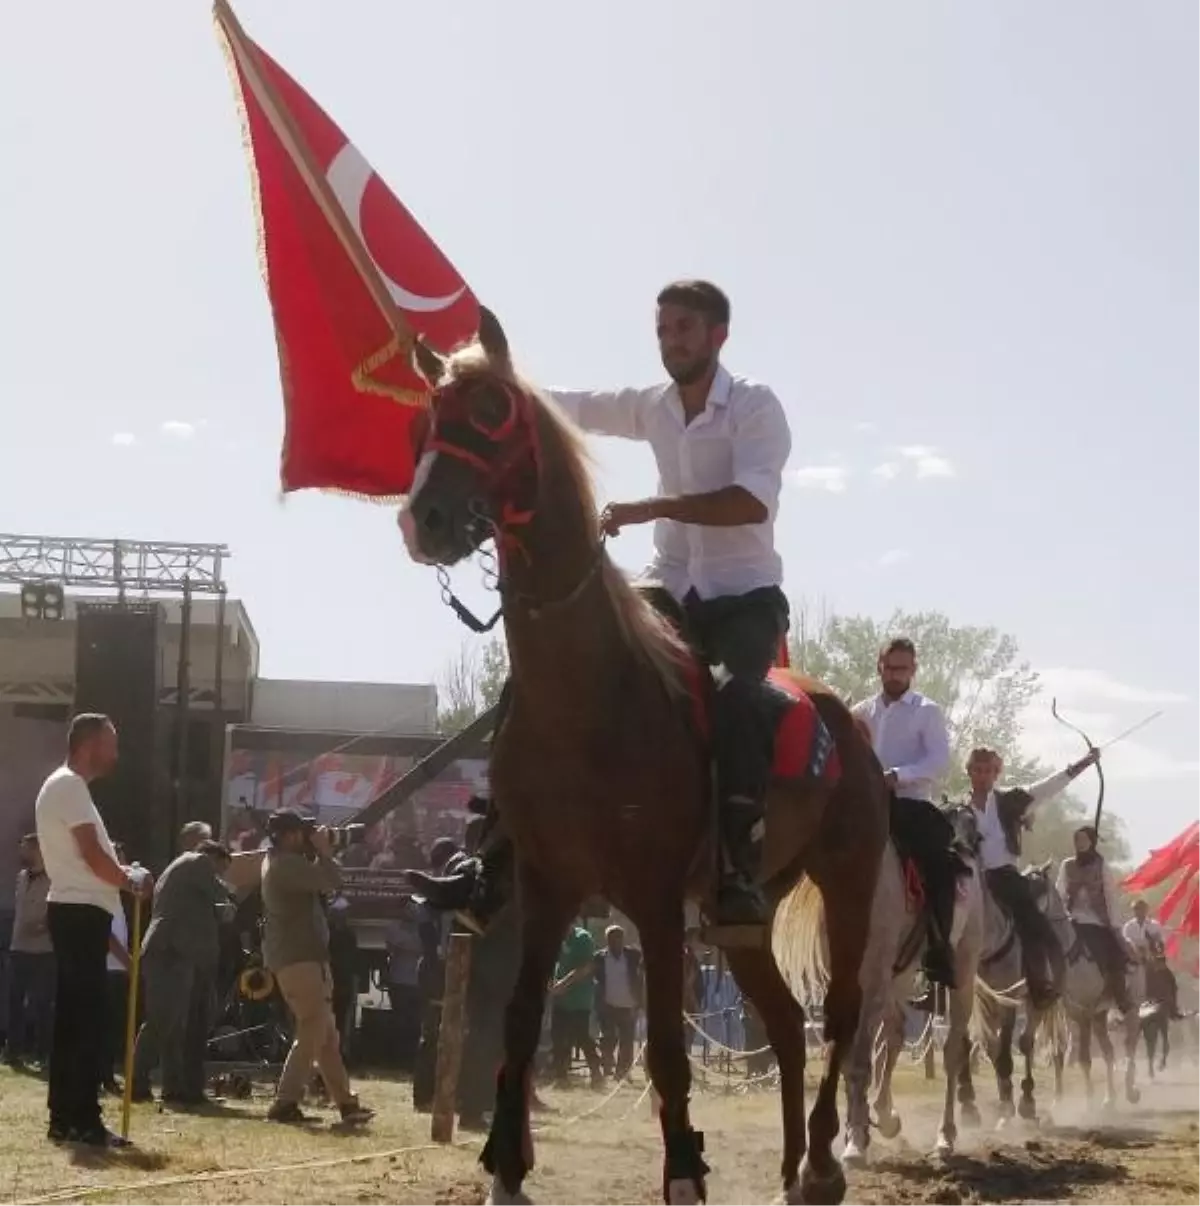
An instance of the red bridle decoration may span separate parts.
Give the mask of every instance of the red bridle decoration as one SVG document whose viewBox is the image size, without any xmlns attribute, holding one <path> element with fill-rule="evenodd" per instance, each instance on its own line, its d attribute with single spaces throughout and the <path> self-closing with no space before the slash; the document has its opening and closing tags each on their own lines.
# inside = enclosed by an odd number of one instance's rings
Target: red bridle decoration
<svg viewBox="0 0 1200 1206">
<path fill-rule="evenodd" d="M 527 480 L 523 470 L 531 469 L 535 491 L 540 469 L 539 442 L 531 400 L 513 383 L 495 379 L 494 386 L 499 388 L 508 406 L 500 421 L 492 426 L 480 419 L 478 401 L 472 406 L 471 393 L 480 394 L 486 386 L 477 379 L 469 377 L 436 389 L 431 401 L 428 437 L 422 450 L 443 453 L 469 465 L 482 476 L 481 489 L 491 505 L 494 516 L 492 522 L 500 554 L 516 548 L 528 559 L 528 552 L 512 529 L 529 525 L 535 515 L 535 508 L 518 506 L 517 497 Z"/>
</svg>

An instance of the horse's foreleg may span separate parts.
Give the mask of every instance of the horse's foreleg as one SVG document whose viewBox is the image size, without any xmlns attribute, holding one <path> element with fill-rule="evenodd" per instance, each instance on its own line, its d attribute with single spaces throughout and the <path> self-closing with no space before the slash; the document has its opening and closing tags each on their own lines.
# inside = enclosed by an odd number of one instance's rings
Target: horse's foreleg
<svg viewBox="0 0 1200 1206">
<path fill-rule="evenodd" d="M 1140 1100 L 1140 1092 L 1136 1085 L 1136 1066 L 1137 1048 L 1140 1026 L 1137 1010 L 1131 1008 L 1121 1019 L 1124 1035 L 1124 1086 L 1126 1101 L 1131 1104 L 1137 1104 Z"/>
<path fill-rule="evenodd" d="M 1034 1121 L 1037 1116 L 1035 1097 L 1035 1082 L 1033 1073 L 1037 1031 L 1045 1015 L 1031 1004 L 1026 1005 L 1026 1025 L 1021 1037 L 1019 1046 L 1024 1062 L 1024 1076 L 1021 1082 L 1021 1096 L 1017 1108 L 1018 1116 L 1027 1121 Z"/>
<path fill-rule="evenodd" d="M 517 868 L 522 927 L 521 966 L 505 1016 L 505 1058 L 498 1078 L 495 1112 L 480 1162 L 494 1178 L 489 1203 L 525 1201 L 520 1187 L 534 1162 L 529 1120 L 531 1073 L 541 1032 L 547 989 L 564 933 L 579 902 L 551 889 L 525 867 Z"/>
<path fill-rule="evenodd" d="M 661 1103 L 660 1119 L 665 1151 L 663 1178 L 664 1201 L 668 1203 L 696 1203 L 706 1200 L 706 1175 L 709 1169 L 703 1158 L 703 1136 L 691 1128 L 689 1109 L 691 1077 L 682 1018 L 684 926 L 682 908 L 664 915 L 661 905 L 633 917 L 643 945 L 647 998 L 647 1066 L 651 1081 Z"/>
<path fill-rule="evenodd" d="M 1013 1085 L 1012 1078 L 1014 1067 L 1012 1047 L 1017 1015 L 1015 1008 L 1007 1007 L 1002 1009 L 1000 1022 L 990 1054 L 996 1076 L 1001 1124 L 1013 1117 L 1015 1110 L 1013 1102 Z"/>
<path fill-rule="evenodd" d="M 955 1119 L 955 1096 L 961 1069 L 969 1063 L 968 1028 L 974 1003 L 975 960 L 970 958 L 970 968 L 957 964 L 955 971 L 957 987 L 949 994 L 948 1013 L 948 1029 L 943 1054 L 946 1081 L 943 1117 L 936 1143 L 936 1150 L 945 1155 L 953 1152 L 957 1134 Z"/>
<path fill-rule="evenodd" d="M 1101 1010 L 1085 1020 L 1084 1026 L 1090 1027 L 1095 1036 L 1104 1062 L 1106 1091 L 1102 1106 L 1107 1110 L 1114 1106 L 1116 1094 L 1114 1068 L 1115 1070 L 1115 1051 L 1108 1031 L 1107 1014 Z"/>
<path fill-rule="evenodd" d="M 847 1185 L 842 1167 L 833 1153 L 833 1143 L 838 1134 L 837 1091 L 842 1065 L 853 1049 L 859 1029 L 863 997 L 860 973 L 865 953 L 869 950 L 869 934 L 872 908 L 879 872 L 878 860 L 866 867 L 861 856 L 850 861 L 839 858 L 811 871 L 824 900 L 830 963 L 830 977 L 824 1004 L 824 1027 L 827 1044 L 826 1061 L 809 1121 L 808 1151 L 801 1165 L 800 1190 L 805 1202 L 841 1203 Z"/>
<path fill-rule="evenodd" d="M 780 1076 L 784 1141 L 781 1174 L 786 1201 L 798 1200 L 798 1171 L 806 1149 L 804 1072 L 805 1056 L 804 1011 L 787 986 L 771 953 L 767 951 L 731 949 L 728 953 L 729 965 L 742 991 L 758 1011 L 777 1059 Z"/>
<path fill-rule="evenodd" d="M 964 1125 L 970 1127 L 977 1127 L 981 1125 L 981 1118 L 976 1102 L 976 1094 L 973 1083 L 973 1072 L 972 1067 L 975 1051 L 969 1031 L 963 1038 L 962 1051 L 958 1072 L 958 1099 L 961 1118 Z"/>
<path fill-rule="evenodd" d="M 904 1017 L 902 1008 L 896 998 L 897 987 L 889 984 L 889 996 L 883 1015 L 880 1030 L 882 1041 L 876 1052 L 873 1107 L 881 1136 L 888 1140 L 896 1138 L 901 1131 L 901 1120 L 895 1108 L 892 1089 L 895 1067 L 904 1044 Z M 922 1040 L 931 1040 L 933 1019 L 931 1014 Z"/>
</svg>

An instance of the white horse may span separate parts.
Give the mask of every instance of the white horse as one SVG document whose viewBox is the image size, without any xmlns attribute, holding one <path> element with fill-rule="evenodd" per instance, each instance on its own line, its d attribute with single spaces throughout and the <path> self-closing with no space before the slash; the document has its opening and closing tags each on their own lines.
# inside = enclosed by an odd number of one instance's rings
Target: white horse
<svg viewBox="0 0 1200 1206">
<path fill-rule="evenodd" d="M 1092 1076 L 1091 1039 L 1095 1035 L 1105 1063 L 1106 1091 L 1102 1106 L 1107 1110 L 1115 1106 L 1116 1094 L 1114 1073 L 1116 1060 L 1108 1025 L 1109 1013 L 1116 1005 L 1100 966 L 1078 940 L 1071 926 L 1072 944 L 1066 949 L 1067 959 L 1063 1003 L 1072 1026 L 1088 1104 L 1092 1104 L 1094 1092 Z M 1136 1063 L 1137 1045 L 1141 1030 L 1140 1004 L 1146 997 L 1144 977 L 1141 966 L 1137 964 L 1126 978 L 1131 1006 L 1120 1020 L 1120 1028 L 1124 1034 L 1124 1092 L 1127 1103 L 1136 1104 L 1140 1101 L 1140 1092 L 1136 1086 Z M 1061 1099 L 1064 1054 L 1059 1046 L 1053 1050 L 1056 1100 Z"/>
<path fill-rule="evenodd" d="M 980 961 L 980 989 L 976 999 L 976 1022 L 996 1074 L 1002 1126 L 1015 1114 L 1028 1121 L 1037 1119 L 1033 1067 L 1037 1040 L 1040 1032 L 1048 1042 L 1055 1073 L 1055 1101 L 1061 1100 L 1069 1025 L 1074 1023 L 1089 1099 L 1091 1095 L 1090 1036 L 1095 1032 L 1108 1065 L 1108 1105 L 1116 1095 L 1113 1080 L 1114 1056 L 1105 1021 L 1110 1001 L 1099 966 L 1077 949 L 1076 933 L 1046 862 L 1023 872 L 1065 955 L 1066 973 L 1061 1002 L 1039 1008 L 1030 998 L 1024 981 L 1021 945 L 1011 921 L 984 886 L 988 954 Z M 1137 1035 L 1137 1007 L 1125 1018 L 1127 1058 L 1126 1069 L 1126 1099 L 1133 1103 L 1140 1098 L 1134 1084 L 1134 1059 Z M 1020 1100 L 1014 1110 L 1012 1045 L 1019 1014 L 1023 1014 L 1025 1024 L 1017 1043 L 1026 1063 Z M 959 1096 L 965 1116 L 969 1108 L 974 1113 L 975 1094 L 969 1064 L 961 1063 Z"/>
<path fill-rule="evenodd" d="M 860 972 L 863 1000 L 858 1029 L 843 1073 L 848 1097 L 843 1164 L 848 1167 L 864 1167 L 869 1143 L 868 1084 L 875 1055 L 875 1109 L 882 1137 L 894 1138 L 902 1128 L 891 1093 L 892 1074 L 903 1043 L 903 1004 L 911 994 L 925 944 L 926 922 L 924 911 L 911 900 L 898 854 L 890 841 L 885 849 L 875 893 L 868 944 Z M 961 881 L 951 934 L 956 990 L 949 994 L 949 1028 L 944 1049 L 946 1089 L 943 1115 L 936 1139 L 936 1152 L 951 1153 L 956 1140 L 955 1095 L 960 1062 L 966 1059 L 977 966 L 983 943 L 983 900 L 977 868 L 970 877 Z M 816 885 L 806 880 L 785 900 L 776 923 L 775 957 L 798 1000 L 820 1000 L 828 978 L 822 904 Z"/>
</svg>

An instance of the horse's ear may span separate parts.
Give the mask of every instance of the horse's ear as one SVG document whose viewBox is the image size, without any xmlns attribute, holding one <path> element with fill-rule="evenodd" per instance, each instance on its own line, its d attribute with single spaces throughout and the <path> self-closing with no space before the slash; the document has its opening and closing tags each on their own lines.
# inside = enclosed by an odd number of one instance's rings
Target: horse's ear
<svg viewBox="0 0 1200 1206">
<path fill-rule="evenodd" d="M 508 341 L 503 329 L 496 315 L 489 309 L 481 305 L 479 308 L 480 316 L 478 335 L 479 342 L 493 367 L 511 371 L 511 359 Z"/>
<path fill-rule="evenodd" d="M 419 338 L 414 341 L 412 356 L 412 362 L 415 369 L 431 388 L 436 388 L 440 383 L 445 373 L 446 361 L 430 346 Z"/>
</svg>

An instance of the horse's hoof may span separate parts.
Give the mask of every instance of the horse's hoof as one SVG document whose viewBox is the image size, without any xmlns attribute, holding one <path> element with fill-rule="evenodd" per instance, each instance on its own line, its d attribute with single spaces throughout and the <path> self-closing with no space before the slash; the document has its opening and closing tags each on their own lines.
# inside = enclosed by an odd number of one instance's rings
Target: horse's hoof
<svg viewBox="0 0 1200 1206">
<path fill-rule="evenodd" d="M 943 1133 L 939 1133 L 935 1146 L 933 1154 L 935 1158 L 945 1158 L 954 1155 L 954 1140 Z"/>
<path fill-rule="evenodd" d="M 982 1119 L 979 1111 L 977 1107 L 974 1103 L 966 1103 L 961 1106 L 960 1113 L 960 1117 L 963 1125 L 967 1127 L 976 1128 L 982 1126 Z"/>
<path fill-rule="evenodd" d="M 801 1165 L 799 1180 L 799 1195 L 793 1200 L 798 1204 L 826 1204 L 826 1206 L 838 1206 L 843 1201 L 846 1190 L 846 1179 L 841 1165 L 835 1162 L 829 1174 L 822 1175 L 815 1171 L 806 1155 Z"/>
<path fill-rule="evenodd" d="M 1136 1105 L 1140 1103 L 1141 1097 L 1141 1092 L 1137 1087 L 1131 1086 L 1126 1090 L 1126 1099 L 1129 1104 Z"/>
<path fill-rule="evenodd" d="M 704 1199 L 695 1180 L 691 1178 L 675 1178 L 668 1183 L 666 1200 L 669 1206 L 698 1206 Z"/>
<path fill-rule="evenodd" d="M 886 1140 L 895 1140 L 899 1135 L 902 1128 L 901 1118 L 897 1113 L 879 1117 L 877 1128 L 882 1138 Z"/>
<path fill-rule="evenodd" d="M 491 1189 L 485 1201 L 485 1206 L 530 1206 L 532 1200 L 519 1188 L 515 1193 L 509 1192 L 498 1176 L 493 1181 Z"/>
<path fill-rule="evenodd" d="M 1037 1117 L 1037 1111 L 1035 1102 L 1031 1099 L 1023 1098 L 1016 1109 L 1020 1119 L 1030 1122 L 1036 1121 Z"/>
<path fill-rule="evenodd" d="M 842 1156 L 842 1167 L 857 1170 L 867 1169 L 869 1161 L 867 1142 L 860 1143 L 855 1136 L 848 1136 L 846 1142 Z M 793 1186 L 797 1185 L 793 1181 Z"/>
<path fill-rule="evenodd" d="M 775 1206 L 801 1206 L 805 1200 L 798 1180 L 794 1180 L 786 1186 L 781 1196 L 775 1199 Z"/>
</svg>

